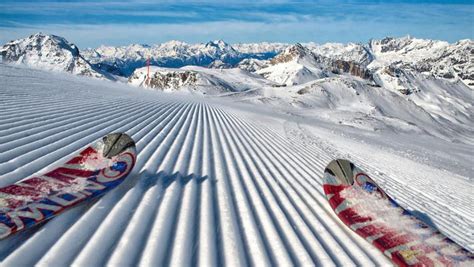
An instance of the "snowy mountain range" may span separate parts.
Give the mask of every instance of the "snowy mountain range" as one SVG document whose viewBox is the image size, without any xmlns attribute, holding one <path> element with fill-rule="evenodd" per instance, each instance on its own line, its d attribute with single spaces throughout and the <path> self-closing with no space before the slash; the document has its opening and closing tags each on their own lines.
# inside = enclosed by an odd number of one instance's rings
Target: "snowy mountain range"
<svg viewBox="0 0 474 267">
<path fill-rule="evenodd" d="M 38 33 L 26 38 L 12 41 L 0 48 L 3 61 L 22 63 L 32 66 L 54 70 L 61 70 L 80 75 L 111 78 L 108 74 L 125 77 L 130 77 L 135 69 L 145 66 L 146 60 L 150 58 L 150 65 L 168 68 L 178 68 L 190 65 L 214 68 L 230 68 L 237 67 L 251 72 L 255 72 L 276 83 L 287 85 L 295 85 L 322 78 L 342 74 L 348 74 L 371 80 L 374 76 L 374 82 L 381 86 L 387 86 L 408 93 L 414 90 L 403 82 L 410 73 L 418 73 L 451 81 L 460 80 L 470 87 L 474 87 L 474 42 L 470 40 L 462 40 L 453 44 L 442 41 L 426 40 L 409 37 L 372 40 L 366 44 L 349 43 L 345 44 L 330 43 L 321 45 L 311 43 L 290 45 L 282 43 L 258 43 L 230 45 L 221 40 L 213 41 L 203 44 L 188 44 L 177 40 L 151 46 L 135 44 L 121 47 L 104 46 L 94 49 L 89 48 L 81 51 L 73 44 L 58 36 Z"/>
<path fill-rule="evenodd" d="M 170 68 L 177 68 L 189 65 L 205 66 L 220 65 L 224 64 L 228 67 L 234 66 L 242 60 L 247 58 L 266 59 L 270 58 L 276 55 L 283 46 L 282 44 L 278 45 L 267 44 L 261 47 L 257 46 L 237 45 L 235 48 L 221 40 L 217 40 L 202 44 L 189 44 L 178 41 L 170 41 L 165 43 L 152 46 L 136 44 L 122 47 L 118 47 L 102 46 L 96 49 L 85 49 L 82 53 L 91 63 L 96 65 L 100 68 L 118 75 L 129 77 L 136 68 L 144 66 L 149 57 L 151 65 Z"/>
<path fill-rule="evenodd" d="M 126 82 L 133 86 L 138 86 L 157 90 L 189 92 L 210 95 L 237 95 L 246 101 L 272 104 L 276 106 L 294 106 L 313 111 L 325 119 L 355 127 L 370 129 L 394 129 L 398 131 L 423 132 L 446 137 L 451 140 L 461 137 L 472 138 L 473 123 L 474 53 L 474 41 L 462 40 L 452 44 L 442 41 L 426 40 L 409 37 L 372 40 L 366 44 L 334 44 L 297 43 L 292 45 L 279 43 L 242 44 L 230 45 L 221 40 L 200 44 L 191 44 L 175 41 L 150 46 L 137 44 L 123 47 L 102 46 L 96 49 L 81 50 L 61 37 L 39 33 L 26 38 L 9 42 L 0 48 L 0 52 L 3 62 L 21 63 L 36 68 L 68 72 L 80 75 Z M 146 66 L 146 60 L 150 58 L 150 71 Z"/>
</svg>

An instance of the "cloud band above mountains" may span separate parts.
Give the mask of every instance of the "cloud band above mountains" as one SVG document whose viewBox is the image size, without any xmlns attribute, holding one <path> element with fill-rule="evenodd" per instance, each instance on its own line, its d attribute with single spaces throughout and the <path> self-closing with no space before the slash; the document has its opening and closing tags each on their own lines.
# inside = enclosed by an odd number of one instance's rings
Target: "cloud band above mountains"
<svg viewBox="0 0 474 267">
<path fill-rule="evenodd" d="M 355 4 L 350 1 L 277 1 L 225 3 L 213 1 L 171 1 L 167 2 L 135 1 L 125 2 L 107 1 L 98 2 L 88 1 L 7 1 L 0 3 L 0 43 L 39 31 L 57 34 L 76 40 L 80 47 L 93 47 L 102 44 L 119 45 L 133 43 L 157 43 L 173 39 L 191 42 L 201 42 L 213 39 L 224 39 L 230 42 L 258 42 L 263 41 L 298 42 L 331 42 L 366 41 L 367 39 L 410 34 L 418 37 L 453 41 L 472 37 L 472 19 L 474 12 L 472 1 L 451 1 L 449 5 L 441 1 L 424 1 L 415 4 L 407 1 L 367 1 L 362 4 Z"/>
</svg>

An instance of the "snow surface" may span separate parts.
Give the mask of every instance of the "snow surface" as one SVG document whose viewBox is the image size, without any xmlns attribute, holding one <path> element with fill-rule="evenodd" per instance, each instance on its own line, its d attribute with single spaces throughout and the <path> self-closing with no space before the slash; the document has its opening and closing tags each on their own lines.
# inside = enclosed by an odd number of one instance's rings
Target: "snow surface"
<svg viewBox="0 0 474 267">
<path fill-rule="evenodd" d="M 0 186 L 11 184 L 62 162 L 88 144 L 111 132 L 122 131 L 132 136 L 137 143 L 138 157 L 136 168 L 126 182 L 97 201 L 76 207 L 37 228 L 0 241 L 0 259 L 3 266 L 37 265 L 42 266 L 113 266 L 136 265 L 159 266 L 223 266 L 270 266 L 280 265 L 357 266 L 390 265 L 390 261 L 380 252 L 345 226 L 336 216 L 325 199 L 321 184 L 324 168 L 332 159 L 340 157 L 349 159 L 365 170 L 396 201 L 470 251 L 474 251 L 474 196 L 472 121 L 472 101 L 467 100 L 466 121 L 441 123 L 416 108 L 415 104 L 389 91 L 371 91 L 353 81 L 345 82 L 344 77 L 323 79 L 314 85 L 306 84 L 288 89 L 265 87 L 260 92 L 248 91 L 225 98 L 204 98 L 186 93 L 170 94 L 127 86 L 121 83 L 95 80 L 64 74 L 49 73 L 0 63 Z M 400 104 L 404 105 L 400 110 L 414 113 L 415 121 L 394 109 Z M 382 100 L 392 110 L 376 111 Z M 374 113 L 364 109 L 374 104 Z M 301 95 L 295 92 L 303 89 L 309 92 Z M 327 101 L 309 94 L 321 94 Z M 452 130 L 443 130 L 447 124 Z"/>
</svg>

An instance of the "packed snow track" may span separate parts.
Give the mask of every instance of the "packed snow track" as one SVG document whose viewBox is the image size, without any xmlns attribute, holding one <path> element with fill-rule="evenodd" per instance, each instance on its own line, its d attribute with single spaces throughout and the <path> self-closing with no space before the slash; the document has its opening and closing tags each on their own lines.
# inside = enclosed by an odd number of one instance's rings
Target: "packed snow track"
<svg viewBox="0 0 474 267">
<path fill-rule="evenodd" d="M 365 241 L 348 230 L 333 213 L 322 191 L 321 183 L 324 167 L 333 157 L 316 146 L 304 146 L 265 126 L 243 118 L 221 105 L 210 104 L 205 101 L 145 91 L 108 82 L 89 81 L 81 78 L 25 70 L 9 66 L 1 66 L 2 85 L 0 91 L 0 186 L 6 186 L 59 163 L 88 144 L 111 132 L 127 132 L 137 143 L 138 160 L 133 172 L 125 183 L 94 202 L 79 206 L 30 231 L 21 233 L 0 242 L 0 259 L 3 266 L 62 266 L 66 265 L 85 266 L 187 266 L 191 265 L 206 266 L 356 266 L 391 265 L 387 258 Z"/>
</svg>

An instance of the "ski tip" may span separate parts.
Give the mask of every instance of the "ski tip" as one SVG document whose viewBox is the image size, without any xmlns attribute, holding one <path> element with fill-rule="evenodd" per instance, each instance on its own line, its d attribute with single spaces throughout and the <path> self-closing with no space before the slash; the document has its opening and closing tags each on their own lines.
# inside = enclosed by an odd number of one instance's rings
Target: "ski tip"
<svg viewBox="0 0 474 267">
<path fill-rule="evenodd" d="M 353 170 L 355 169 L 355 165 L 351 162 L 349 160 L 343 159 L 335 159 L 330 162 L 327 166 L 324 172 L 330 174 L 338 179 L 341 184 L 350 185 L 354 184 Z"/>
<path fill-rule="evenodd" d="M 107 135 L 102 138 L 103 144 L 104 142 L 103 156 L 109 158 L 113 157 L 121 153 L 127 149 L 130 148 L 135 148 L 135 143 L 133 139 L 128 135 L 124 133 L 112 133 Z"/>
</svg>

